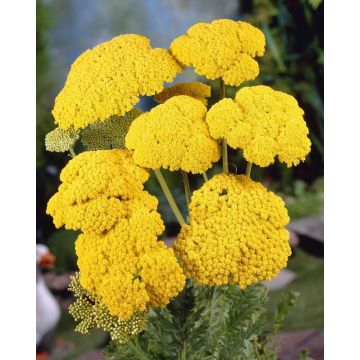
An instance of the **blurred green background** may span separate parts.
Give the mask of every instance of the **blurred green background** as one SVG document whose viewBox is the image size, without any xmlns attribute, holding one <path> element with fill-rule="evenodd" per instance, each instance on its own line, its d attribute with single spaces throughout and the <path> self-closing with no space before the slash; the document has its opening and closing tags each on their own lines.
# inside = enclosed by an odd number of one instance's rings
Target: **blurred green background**
<svg viewBox="0 0 360 360">
<path fill-rule="evenodd" d="M 295 96 L 304 111 L 312 142 L 312 150 L 305 163 L 289 169 L 284 165 L 277 164 L 265 169 L 253 166 L 252 178 L 262 181 L 270 188 L 283 196 L 287 203 L 292 219 L 323 213 L 323 157 L 324 115 L 323 108 L 324 76 L 323 31 L 324 3 L 320 0 L 214 0 L 202 1 L 180 0 L 103 0 L 37 0 L 37 168 L 37 242 L 47 244 L 57 257 L 56 272 L 61 273 L 76 270 L 76 258 L 74 252 L 76 233 L 63 230 L 56 230 L 50 217 L 45 214 L 46 204 L 59 185 L 59 173 L 69 159 L 68 155 L 45 152 L 44 135 L 55 127 L 51 113 L 55 97 L 63 85 L 72 62 L 85 50 L 122 33 L 139 33 L 149 37 L 154 47 L 168 47 L 173 39 L 185 32 L 187 28 L 198 22 L 208 22 L 217 18 L 228 18 L 247 21 L 262 29 L 266 36 L 267 42 L 265 57 L 259 59 L 260 75 L 256 80 L 242 85 L 265 84 Z M 323 259 L 297 248 L 288 268 L 297 272 L 297 279 L 289 286 L 302 292 L 299 306 L 287 323 L 287 329 L 323 327 Z M 166 222 L 166 236 L 175 236 L 179 228 L 155 179 L 151 177 L 147 185 L 148 190 L 160 199 L 159 209 Z M 65 314 L 60 323 L 59 334 L 81 344 L 76 347 L 78 353 L 101 343 L 104 339 L 98 334 L 93 335 L 99 340 L 93 342 L 81 335 L 74 335 L 72 321 Z M 163 171 L 182 209 L 186 210 L 180 174 Z M 239 151 L 229 150 L 230 172 L 243 173 L 246 165 Z M 206 79 L 198 76 L 188 68 L 176 81 L 191 81 L 197 79 L 209 83 Z M 137 106 L 146 111 L 156 104 L 145 97 Z M 195 189 L 202 185 L 202 176 L 190 176 L 191 187 Z M 209 105 L 217 101 L 220 92 L 215 82 Z M 208 174 L 211 175 L 221 171 L 221 165 L 217 164 Z M 227 96 L 233 96 L 238 88 L 227 87 Z"/>
</svg>

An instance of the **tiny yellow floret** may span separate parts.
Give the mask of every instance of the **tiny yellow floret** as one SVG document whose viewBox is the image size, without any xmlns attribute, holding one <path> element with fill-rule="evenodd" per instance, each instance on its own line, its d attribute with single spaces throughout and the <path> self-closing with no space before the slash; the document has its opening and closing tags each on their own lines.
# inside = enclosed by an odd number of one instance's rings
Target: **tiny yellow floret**
<svg viewBox="0 0 360 360">
<path fill-rule="evenodd" d="M 190 225 L 183 225 L 177 241 L 174 244 L 174 249 L 184 270 L 186 276 L 194 278 L 198 283 L 211 286 L 216 285 L 239 284 L 242 289 L 261 280 L 270 280 L 276 277 L 281 269 L 286 268 L 287 260 L 291 253 L 289 242 L 289 234 L 285 227 L 289 221 L 288 213 L 281 198 L 269 191 L 262 185 L 243 175 L 225 174 L 216 175 L 193 194 L 190 205 Z"/>
<path fill-rule="evenodd" d="M 245 22 L 238 21 L 238 22 L 228 19 L 222 19 L 207 23 L 199 23 L 189 28 L 186 34 L 179 37 L 172 42 L 170 49 L 177 60 L 186 66 L 192 66 L 197 74 L 205 76 L 208 80 L 214 80 L 220 78 L 224 80 L 225 84 L 237 86 L 246 81 L 255 79 L 259 73 L 259 65 L 253 58 L 257 56 L 263 56 L 265 49 L 265 37 L 261 30 Z"/>
<path fill-rule="evenodd" d="M 244 87 L 238 91 L 234 100 L 226 98 L 213 105 L 207 114 L 206 121 L 209 127 L 210 135 L 215 139 L 226 138 L 229 147 L 243 149 L 245 159 L 262 167 L 268 166 L 274 162 L 276 156 L 289 167 L 298 165 L 300 161 L 304 161 L 311 148 L 311 143 L 308 137 L 309 131 L 303 118 L 304 112 L 299 106 L 295 98 L 283 92 L 276 91 L 269 87 L 261 86 Z"/>
<path fill-rule="evenodd" d="M 187 95 L 192 97 L 201 101 L 207 106 L 207 98 L 211 96 L 211 86 L 205 84 L 200 82 L 186 82 L 184 83 L 178 83 L 170 87 L 165 88 L 162 92 L 154 96 L 154 100 L 159 103 L 163 103 L 170 98 L 174 96 L 183 95 Z"/>
<path fill-rule="evenodd" d="M 81 128 L 98 120 L 104 120 L 113 115 L 121 116 L 130 110 L 139 100 L 139 96 L 149 96 L 163 91 L 163 82 L 171 82 L 175 77 L 182 70 L 180 66 L 167 50 L 159 48 L 151 48 L 149 39 L 140 35 L 129 34 L 116 37 L 93 48 L 86 51 L 78 57 L 72 65 L 64 87 L 56 98 L 53 113 L 56 123 L 65 130 L 72 126 L 76 129 Z"/>
<path fill-rule="evenodd" d="M 142 167 L 154 169 L 167 168 L 172 171 L 181 169 L 187 172 L 198 173 L 202 173 L 211 167 L 213 162 L 218 161 L 220 156 L 219 144 L 211 138 L 205 121 L 206 111 L 205 105 L 200 101 L 188 96 L 183 95 L 172 97 L 164 103 L 157 106 L 150 111 L 141 115 L 134 120 L 129 130 L 125 140 L 125 144 L 127 148 L 134 151 L 133 155 L 135 163 Z"/>
</svg>

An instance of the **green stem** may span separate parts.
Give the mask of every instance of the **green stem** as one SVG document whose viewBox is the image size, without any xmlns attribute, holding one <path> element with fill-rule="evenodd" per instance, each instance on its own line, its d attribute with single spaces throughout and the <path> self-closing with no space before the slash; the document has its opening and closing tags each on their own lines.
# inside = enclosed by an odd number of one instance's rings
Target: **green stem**
<svg viewBox="0 0 360 360">
<path fill-rule="evenodd" d="M 155 169 L 153 170 L 157 178 L 167 200 L 174 214 L 180 225 L 186 224 L 185 223 L 185 221 L 176 203 L 168 186 L 160 170 L 161 169 Z"/>
<path fill-rule="evenodd" d="M 205 182 L 207 182 L 209 180 L 207 175 L 206 172 L 202 172 L 204 173 L 202 174 Z"/>
<path fill-rule="evenodd" d="M 184 170 L 181 170 L 182 177 L 184 185 L 186 201 L 188 210 L 189 210 L 189 207 L 191 195 L 191 191 L 189 182 L 188 175 Z"/>
<path fill-rule="evenodd" d="M 252 167 L 252 163 L 251 162 L 247 162 L 246 171 L 246 176 L 250 177 Z"/>
<path fill-rule="evenodd" d="M 70 153 L 72 158 L 75 158 L 76 156 L 76 154 L 73 147 L 70 147 L 69 150 Z"/>
<path fill-rule="evenodd" d="M 223 173 L 228 173 L 228 159 L 227 146 L 227 142 L 225 138 L 223 138 L 222 141 L 221 145 L 222 147 L 222 151 L 223 169 Z"/>
<path fill-rule="evenodd" d="M 228 173 L 228 161 L 227 146 L 227 142 L 225 138 L 223 138 L 222 141 L 222 153 L 223 171 L 224 173 Z M 224 98 L 225 96 L 225 84 L 222 78 L 220 78 L 220 97 L 219 95 L 220 100 Z"/>
</svg>

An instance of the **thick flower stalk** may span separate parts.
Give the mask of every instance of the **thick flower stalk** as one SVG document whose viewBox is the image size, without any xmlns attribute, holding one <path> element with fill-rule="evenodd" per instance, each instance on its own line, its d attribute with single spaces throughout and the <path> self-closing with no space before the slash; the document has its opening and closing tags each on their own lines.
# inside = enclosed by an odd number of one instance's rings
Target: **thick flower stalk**
<svg viewBox="0 0 360 360">
<path fill-rule="evenodd" d="M 298 165 L 300 161 L 304 161 L 306 156 L 310 151 L 311 143 L 308 137 L 309 131 L 303 118 L 304 112 L 299 106 L 295 98 L 283 92 L 276 91 L 269 87 L 261 86 L 244 87 L 238 91 L 234 100 L 226 98 L 217 103 L 208 111 L 206 119 L 211 136 L 216 139 L 225 138 L 230 147 L 243 149 L 245 159 L 262 167 L 268 166 L 274 162 L 276 157 L 282 162 L 286 163 L 288 167 Z"/>
<path fill-rule="evenodd" d="M 135 335 L 145 330 L 147 323 L 147 317 L 145 312 L 136 314 L 128 320 L 123 320 L 116 316 L 111 315 L 105 304 L 103 304 L 99 297 L 95 294 L 88 291 L 81 286 L 79 278 L 79 272 L 75 276 L 71 277 L 71 282 L 68 289 L 73 292 L 76 299 L 69 307 L 69 312 L 79 324 L 76 326 L 75 330 L 85 335 L 95 328 L 100 328 L 109 333 L 112 340 L 117 340 L 122 344 L 127 342 Z"/>
<path fill-rule="evenodd" d="M 211 86 L 205 84 L 200 82 L 189 82 L 187 83 L 178 83 L 170 87 L 165 88 L 162 92 L 154 96 L 154 100 L 159 103 L 163 103 L 170 98 L 174 96 L 183 95 L 187 95 L 199 100 L 206 106 L 207 104 L 207 98 L 211 96 Z"/>
<path fill-rule="evenodd" d="M 174 244 L 174 249 L 181 262 L 186 276 L 194 278 L 198 283 L 211 286 L 216 285 L 238 284 L 242 289 L 261 280 L 270 280 L 277 276 L 280 270 L 286 266 L 288 257 L 291 253 L 289 242 L 289 234 L 285 227 L 289 221 L 288 215 L 282 199 L 269 191 L 262 185 L 243 175 L 222 174 L 216 175 L 193 194 L 190 205 L 190 225 L 183 225 L 178 239 Z"/>
<path fill-rule="evenodd" d="M 205 121 L 206 111 L 206 107 L 202 102 L 191 97 L 185 96 L 175 96 L 171 98 L 164 103 L 157 106 L 150 111 L 141 115 L 133 121 L 125 140 L 126 147 L 133 151 L 134 162 L 141 167 L 154 169 L 167 168 L 172 171 L 181 169 L 187 172 L 198 173 L 202 173 L 211 167 L 213 163 L 219 160 L 220 155 L 220 151 L 218 143 L 210 137 L 208 128 Z"/>
<path fill-rule="evenodd" d="M 177 60 L 186 66 L 192 66 L 197 74 L 202 75 L 211 80 L 222 78 L 225 84 L 238 86 L 245 81 L 255 79 L 259 73 L 259 66 L 254 57 L 259 56 L 263 56 L 265 49 L 265 37 L 261 30 L 245 22 L 238 21 L 238 22 L 228 19 L 222 19 L 207 23 L 198 23 L 189 28 L 186 34 L 179 37 L 172 42 L 170 49 Z"/>
<path fill-rule="evenodd" d="M 125 150 L 99 150 L 83 152 L 70 161 L 60 174 L 61 183 L 57 193 L 48 201 L 47 213 L 53 217 L 54 224 L 58 228 L 64 225 L 66 229 L 80 230 L 84 232 L 102 233 L 113 228 L 120 219 L 127 216 L 129 206 L 128 201 L 137 202 L 147 206 L 151 210 L 156 210 L 158 200 L 143 190 L 143 183 L 147 180 L 149 175 L 147 171 L 135 165 L 130 153 Z"/>
<path fill-rule="evenodd" d="M 181 67 L 173 58 L 167 50 L 159 48 L 151 48 L 149 39 L 140 35 L 129 34 L 116 37 L 89 50 L 80 55 L 72 65 L 64 87 L 56 98 L 53 113 L 56 123 L 65 130 L 72 126 L 76 129 L 84 127 L 98 120 L 104 120 L 113 115 L 121 116 L 130 110 L 139 100 L 139 96 L 150 96 L 162 91 L 164 82 L 171 82 L 177 74 L 181 72 Z"/>
</svg>

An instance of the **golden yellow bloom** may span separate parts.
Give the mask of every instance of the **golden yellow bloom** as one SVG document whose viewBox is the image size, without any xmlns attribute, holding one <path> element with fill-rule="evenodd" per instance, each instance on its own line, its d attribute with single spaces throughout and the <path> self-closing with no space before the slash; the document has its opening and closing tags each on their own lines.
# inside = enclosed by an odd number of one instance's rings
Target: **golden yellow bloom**
<svg viewBox="0 0 360 360">
<path fill-rule="evenodd" d="M 74 317 L 75 321 L 80 321 L 75 330 L 85 335 L 95 328 L 101 328 L 105 331 L 109 332 L 112 340 L 116 340 L 123 344 L 130 340 L 132 337 L 145 330 L 147 322 L 147 316 L 145 312 L 136 314 L 128 320 L 123 320 L 116 316 L 111 315 L 107 307 L 96 294 L 87 291 L 81 286 L 79 278 L 79 273 L 77 273 L 71 277 L 71 282 L 68 289 L 73 292 L 76 299 L 69 307 L 69 313 Z"/>
<path fill-rule="evenodd" d="M 78 264 L 80 271 L 80 281 L 83 287 L 89 291 L 97 294 L 108 308 L 111 314 L 126 320 L 138 312 L 146 311 L 149 307 L 166 306 L 169 302 L 171 297 L 176 296 L 182 289 L 185 283 L 185 277 L 171 249 L 167 249 L 165 244 L 161 241 L 157 241 L 157 237 L 163 232 L 164 228 L 160 215 L 155 211 L 150 211 L 145 207 L 138 204 L 126 218 L 120 219 L 116 226 L 104 235 L 88 234 L 81 234 L 76 241 L 76 252 L 78 256 Z"/>
<path fill-rule="evenodd" d="M 179 257 L 186 276 L 191 277 L 201 284 L 214 285 L 239 284 L 242 288 L 262 280 L 270 280 L 277 276 L 280 270 L 286 266 L 291 250 L 288 242 L 289 234 L 285 227 L 289 221 L 288 215 L 283 200 L 260 184 L 243 175 L 221 174 L 216 175 L 193 194 L 190 205 L 190 225 L 183 225 L 178 239 L 174 244 L 175 253 Z"/>
<path fill-rule="evenodd" d="M 188 96 L 175 96 L 171 98 L 164 103 L 153 108 L 150 112 L 144 113 L 134 120 L 125 139 L 125 144 L 128 149 L 134 150 L 133 156 L 136 164 L 143 167 L 155 169 L 164 168 L 168 168 L 172 171 L 181 169 L 187 172 L 198 173 L 202 173 L 211 167 L 212 163 L 217 161 L 220 156 L 220 151 L 218 143 L 211 138 L 205 121 L 206 107 L 200 101 Z"/>
<path fill-rule="evenodd" d="M 131 109 L 139 100 L 139 96 L 152 95 L 163 90 L 163 82 L 171 82 L 181 70 L 180 65 L 175 61 L 167 50 L 159 48 L 151 48 L 149 39 L 143 36 L 131 34 L 116 37 L 89 50 L 80 55 L 72 65 L 64 87 L 56 98 L 53 113 L 56 123 L 65 130 L 71 126 L 75 128 L 83 128 L 87 125 L 98 120 L 104 120 L 113 115 L 123 115 Z"/>
<path fill-rule="evenodd" d="M 130 207 L 135 203 L 140 202 L 150 209 L 156 209 L 158 203 L 157 199 L 143 190 L 143 183 L 147 180 L 149 175 L 147 171 L 135 165 L 130 153 L 126 150 L 100 150 L 83 152 L 70 161 L 62 171 L 60 177 L 62 183 L 57 191 L 48 202 L 47 213 L 53 217 L 54 224 L 58 228 L 64 225 L 68 229 L 80 230 L 86 232 L 101 233 L 111 229 L 122 217 L 127 216 Z"/>
<path fill-rule="evenodd" d="M 246 160 L 262 167 L 266 167 L 275 161 L 276 156 L 289 167 L 293 165 L 298 165 L 300 161 L 304 161 L 306 156 L 310 151 L 311 143 L 308 137 L 309 132 L 303 117 L 304 112 L 299 106 L 295 98 L 285 93 L 274 90 L 267 86 L 253 86 L 243 88 L 238 91 L 234 101 L 230 99 L 224 99 L 213 105 L 207 114 L 206 121 L 209 127 L 210 135 L 215 139 L 226 138 L 230 147 L 244 149 L 244 156 Z"/>
<path fill-rule="evenodd" d="M 186 34 L 179 37 L 172 42 L 170 49 L 177 60 L 187 66 L 193 66 L 197 74 L 202 75 L 211 80 L 219 78 L 223 78 L 225 84 L 238 86 L 245 81 L 255 79 L 259 73 L 259 67 L 257 62 L 253 58 L 256 56 L 263 56 L 265 49 L 265 37 L 261 30 L 245 22 L 238 21 L 238 22 L 228 19 L 222 19 L 207 23 L 199 23 L 189 28 Z"/>
<path fill-rule="evenodd" d="M 200 82 L 189 82 L 187 83 L 178 83 L 170 87 L 166 88 L 160 93 L 154 96 L 154 100 L 159 103 L 163 103 L 170 98 L 174 96 L 183 95 L 187 95 L 201 101 L 205 105 L 207 105 L 207 98 L 211 96 L 211 86 L 205 84 Z"/>
</svg>

